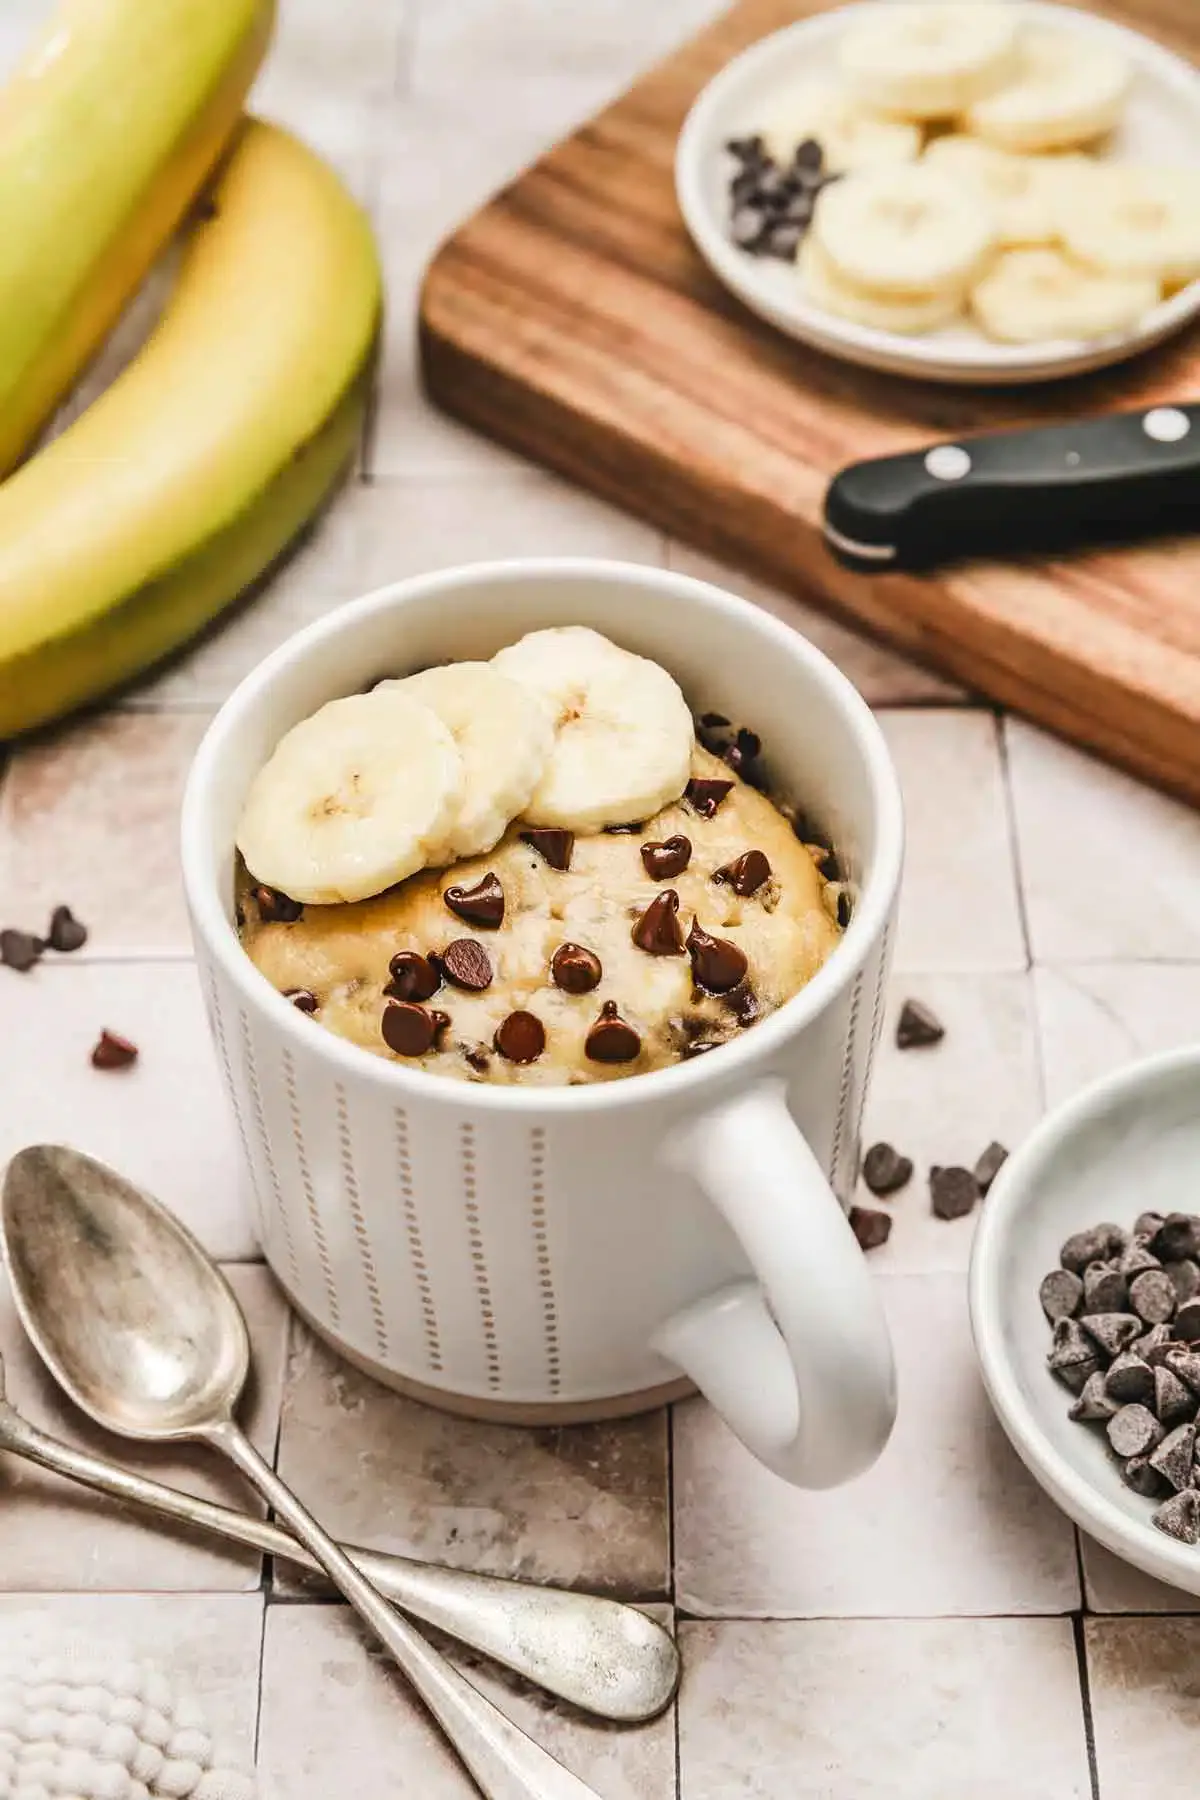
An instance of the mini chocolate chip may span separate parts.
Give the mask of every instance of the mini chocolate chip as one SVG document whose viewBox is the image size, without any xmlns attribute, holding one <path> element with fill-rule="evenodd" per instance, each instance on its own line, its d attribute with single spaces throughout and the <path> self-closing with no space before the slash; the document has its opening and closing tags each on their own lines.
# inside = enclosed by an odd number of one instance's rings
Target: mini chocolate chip
<svg viewBox="0 0 1200 1800">
<path fill-rule="evenodd" d="M 812 202 L 805 196 L 799 196 L 788 200 L 784 216 L 770 226 L 765 234 L 762 247 L 766 254 L 781 261 L 790 262 L 794 260 L 813 212 Z M 750 771 L 734 760 L 739 754 L 734 747 L 726 756 L 726 761 L 750 780 Z"/>
<path fill-rule="evenodd" d="M 299 920 L 303 912 L 303 905 L 279 890 L 261 883 L 252 890 L 263 923 L 291 923 Z"/>
<path fill-rule="evenodd" d="M 1002 1166 L 1008 1158 L 1007 1148 L 994 1139 L 981 1155 L 974 1167 L 974 1173 L 983 1196 L 987 1195 Z"/>
<path fill-rule="evenodd" d="M 602 966 L 600 960 L 591 950 L 572 942 L 565 942 L 555 951 L 550 965 L 552 979 L 555 985 L 565 992 L 578 995 L 592 991 L 602 979 Z"/>
<path fill-rule="evenodd" d="M 764 141 L 760 133 L 727 140 L 725 149 L 741 163 L 758 164 L 766 160 Z"/>
<path fill-rule="evenodd" d="M 519 833 L 521 840 L 535 850 L 549 866 L 563 873 L 570 868 L 574 842 L 574 834 L 564 828 L 530 828 Z"/>
<path fill-rule="evenodd" d="M 868 1251 L 878 1248 L 887 1242 L 891 1232 L 893 1220 L 891 1215 L 880 1210 L 852 1206 L 849 1213 L 849 1224 L 862 1250 Z"/>
<path fill-rule="evenodd" d="M 692 778 L 687 784 L 683 799 L 700 818 L 712 819 L 727 796 L 732 790 L 735 783 L 713 778 Z"/>
<path fill-rule="evenodd" d="M 305 1014 L 315 1014 L 319 1008 L 319 1000 L 316 994 L 309 990 L 300 988 L 284 990 L 283 997 L 290 1001 L 295 1008 Z"/>
<path fill-rule="evenodd" d="M 29 972 L 40 960 L 46 947 L 44 941 L 33 934 L 11 928 L 0 930 L 0 963 L 20 973 Z"/>
<path fill-rule="evenodd" d="M 973 1173 L 965 1168 L 952 1166 L 936 1168 L 930 1173 L 930 1189 L 933 1213 L 943 1220 L 959 1219 L 970 1213 L 980 1197 L 979 1185 Z"/>
<path fill-rule="evenodd" d="M 712 1050 L 720 1047 L 721 1041 L 713 1039 L 695 1039 L 684 1046 L 680 1052 L 681 1060 L 690 1060 L 700 1056 Z"/>
<path fill-rule="evenodd" d="M 496 929 L 502 924 L 505 908 L 505 897 L 499 878 L 492 872 L 488 872 L 474 887 L 464 888 L 460 885 L 449 886 L 444 892 L 443 899 L 448 908 L 458 916 L 485 929 Z"/>
<path fill-rule="evenodd" d="M 517 1010 L 508 1015 L 499 1026 L 494 1037 L 495 1048 L 508 1061 L 519 1064 L 531 1064 L 541 1055 L 546 1043 L 545 1029 L 541 1021 L 529 1011 Z"/>
<path fill-rule="evenodd" d="M 852 903 L 850 895 L 843 889 L 838 893 L 836 903 L 836 920 L 839 927 L 844 930 L 848 927 L 852 916 Z"/>
<path fill-rule="evenodd" d="M 766 221 L 764 212 L 757 206 L 747 203 L 739 206 L 734 210 L 730 222 L 730 235 L 734 244 L 741 249 L 751 250 L 757 247 L 763 235 Z"/>
<path fill-rule="evenodd" d="M 714 873 L 713 880 L 719 883 L 728 883 L 739 897 L 750 897 L 771 878 L 772 871 L 768 858 L 760 850 L 752 849 L 745 852 L 733 862 L 722 867 Z"/>
<path fill-rule="evenodd" d="M 486 1072 L 490 1065 L 490 1058 L 487 1050 L 482 1046 L 476 1046 L 464 1051 L 465 1059 L 469 1066 L 477 1072 L 482 1073 Z"/>
<path fill-rule="evenodd" d="M 743 980 L 732 990 L 721 996 L 723 1005 L 731 1012 L 739 1025 L 747 1028 L 759 1017 L 760 1007 L 757 995 L 748 980 Z"/>
<path fill-rule="evenodd" d="M 821 144 L 816 138 L 807 138 L 798 145 L 793 153 L 792 166 L 798 170 L 820 172 L 824 165 L 824 152 Z"/>
<path fill-rule="evenodd" d="M 104 1029 L 92 1050 L 90 1059 L 93 1067 L 102 1070 L 122 1070 L 131 1066 L 138 1060 L 139 1050 L 133 1042 L 122 1036 Z"/>
<path fill-rule="evenodd" d="M 891 1144 L 881 1141 L 871 1146 L 864 1155 L 861 1172 L 865 1184 L 875 1195 L 887 1195 L 898 1191 L 906 1185 L 913 1173 L 913 1163 L 910 1159 L 899 1154 Z"/>
<path fill-rule="evenodd" d="M 608 835 L 628 835 L 640 833 L 644 827 L 644 820 L 614 824 L 603 828 Z"/>
<path fill-rule="evenodd" d="M 88 937 L 87 929 L 72 913 L 69 907 L 60 904 L 52 913 L 47 940 L 50 947 L 57 952 L 65 954 L 74 952 L 83 947 Z"/>
<path fill-rule="evenodd" d="M 945 1037 L 945 1029 L 930 1008 L 919 1000 L 907 999 L 903 1004 L 898 1020 L 896 1034 L 896 1045 L 902 1050 L 936 1044 Z"/>
<path fill-rule="evenodd" d="M 724 994 L 737 987 L 747 974 L 748 966 L 747 958 L 738 946 L 728 940 L 713 937 L 699 926 L 698 919 L 694 918 L 687 940 L 687 949 L 691 960 L 694 980 L 699 987 L 710 993 Z"/>
<path fill-rule="evenodd" d="M 1078 1310 L 1083 1300 L 1083 1283 L 1078 1275 L 1059 1268 L 1044 1276 L 1039 1289 L 1039 1296 L 1045 1316 L 1053 1323 L 1060 1318 L 1073 1316 Z"/>
<path fill-rule="evenodd" d="M 389 963 L 390 980 L 383 990 L 386 996 L 401 1001 L 423 1002 L 436 993 L 442 981 L 439 970 L 430 959 L 413 950 L 403 950 L 394 954 Z"/>
<path fill-rule="evenodd" d="M 647 874 L 656 881 L 674 878 L 686 869 L 691 859 L 692 847 L 690 840 L 681 834 L 659 842 L 648 842 L 642 845 L 640 853 Z"/>
<path fill-rule="evenodd" d="M 703 714 L 700 719 L 699 724 L 708 730 L 717 730 L 730 727 L 731 721 L 724 715 L 716 711 Z"/>
<path fill-rule="evenodd" d="M 491 983 L 494 976 L 491 961 L 485 947 L 474 939 L 465 938 L 455 940 L 439 953 L 438 961 L 445 975 L 456 987 L 474 992 L 483 992 Z"/>
<path fill-rule="evenodd" d="M 603 1005 L 599 1019 L 591 1026 L 585 1041 L 585 1053 L 590 1060 L 612 1065 L 634 1061 L 641 1050 L 641 1040 L 636 1030 L 620 1017 L 615 1001 L 607 1001 Z"/>
<path fill-rule="evenodd" d="M 396 1054 L 407 1057 L 417 1057 L 425 1054 L 435 1046 L 441 1031 L 449 1022 L 447 1015 L 414 1003 L 389 999 L 384 1009 L 381 1024 L 381 1030 L 384 1041 Z"/>
<path fill-rule="evenodd" d="M 635 945 L 650 955 L 683 955 L 683 940 L 678 920 L 679 896 L 675 889 L 666 889 L 652 900 L 634 926 L 631 936 Z"/>
</svg>

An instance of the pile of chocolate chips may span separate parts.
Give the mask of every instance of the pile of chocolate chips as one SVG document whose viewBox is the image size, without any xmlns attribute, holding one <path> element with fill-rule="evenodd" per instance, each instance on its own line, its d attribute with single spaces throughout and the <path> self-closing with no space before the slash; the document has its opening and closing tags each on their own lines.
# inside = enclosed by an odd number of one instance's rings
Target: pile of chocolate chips
<svg viewBox="0 0 1200 1800">
<path fill-rule="evenodd" d="M 816 139 L 806 139 L 797 146 L 789 164 L 782 166 L 768 153 L 760 134 L 728 140 L 725 148 L 737 165 L 729 183 L 730 235 L 735 245 L 751 254 L 793 261 L 812 219 L 816 200 L 822 188 L 837 177 L 825 173 L 823 149 Z"/>
<path fill-rule="evenodd" d="M 1069 1413 L 1073 1420 L 1103 1427 L 1126 1484 L 1139 1494 L 1159 1501 L 1152 1522 L 1165 1533 L 1191 1546 L 1200 1540 L 1200 1472 L 1196 1461 L 1197 1415 L 1200 1410 L 1200 1216 L 1146 1212 L 1137 1217 L 1131 1232 L 1106 1222 L 1075 1234 L 1062 1245 L 1059 1266 L 1040 1283 L 1040 1301 L 1054 1333 L 1047 1366 L 1075 1397 Z"/>
</svg>

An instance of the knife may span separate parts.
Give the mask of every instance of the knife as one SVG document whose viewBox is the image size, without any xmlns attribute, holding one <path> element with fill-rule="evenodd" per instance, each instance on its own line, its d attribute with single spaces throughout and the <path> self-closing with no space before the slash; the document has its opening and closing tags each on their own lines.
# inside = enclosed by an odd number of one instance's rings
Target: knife
<svg viewBox="0 0 1200 1800">
<path fill-rule="evenodd" d="M 916 452 L 856 463 L 832 480 L 825 499 L 824 534 L 833 555 L 850 566 L 865 571 L 919 570 L 975 556 L 1018 556 L 1041 550 L 1067 550 L 1103 543 L 1132 541 L 1150 534 L 1200 531 L 1200 406 L 1164 406 L 1049 427 L 1009 431 L 939 443 Z"/>
</svg>

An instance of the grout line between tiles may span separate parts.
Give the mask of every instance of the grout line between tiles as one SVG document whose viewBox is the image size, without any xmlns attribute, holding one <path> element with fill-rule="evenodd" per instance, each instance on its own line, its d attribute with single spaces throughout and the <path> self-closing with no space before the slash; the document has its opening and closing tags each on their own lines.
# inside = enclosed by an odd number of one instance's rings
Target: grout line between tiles
<svg viewBox="0 0 1200 1800">
<path fill-rule="evenodd" d="M 1080 1689 L 1081 1707 L 1092 1800 L 1101 1800 L 1092 1707 L 1084 1621 L 1081 1615 L 1072 1620 Z"/>
<path fill-rule="evenodd" d="M 994 714 L 997 749 L 1003 787 L 1006 824 L 1013 869 L 1018 915 L 1026 958 L 1026 966 L 1032 968 L 1034 960 L 1019 829 L 1005 714 L 997 710 Z"/>
<path fill-rule="evenodd" d="M 253 1763 L 257 1770 L 260 1758 L 263 1711 L 265 1664 L 265 1650 L 268 1609 L 270 1599 L 269 1584 L 263 1590 L 263 1602 L 260 1619 L 260 1638 L 258 1662 L 258 1675 L 253 1740 Z M 264 1557 L 262 1561 L 262 1579 L 265 1583 L 268 1579 L 270 1558 Z"/>
</svg>

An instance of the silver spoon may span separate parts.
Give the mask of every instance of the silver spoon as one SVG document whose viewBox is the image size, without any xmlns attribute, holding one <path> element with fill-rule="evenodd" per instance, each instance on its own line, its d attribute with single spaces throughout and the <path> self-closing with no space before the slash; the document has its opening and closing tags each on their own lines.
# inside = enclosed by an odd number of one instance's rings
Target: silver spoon
<svg viewBox="0 0 1200 1800">
<path fill-rule="evenodd" d="M 487 1800 L 597 1800 L 596 1792 L 564 1768 L 495 1707 L 389 1605 L 244 1436 L 233 1414 L 249 1373 L 249 1342 L 242 1313 L 224 1278 L 192 1236 L 159 1204 L 105 1167 L 65 1148 L 41 1146 L 22 1151 L 9 1165 L 0 1212 L 0 1227 L 18 1314 L 36 1349 L 69 1398 L 100 1425 L 141 1441 L 200 1440 L 223 1452 L 256 1487 L 383 1644 L 441 1726 Z"/>
<path fill-rule="evenodd" d="M 437 1628 L 576 1707 L 619 1724 L 641 1723 L 660 1714 L 671 1701 L 680 1676 L 678 1652 L 668 1632 L 637 1608 L 604 1598 L 433 1565 L 359 1546 L 342 1545 L 354 1564 L 383 1594 L 410 1614 Z M 0 1448 L 93 1490 L 312 1570 L 317 1560 L 286 1531 L 265 1520 L 180 1491 L 48 1435 L 19 1414 L 6 1398 L 4 1364 L 0 1355 Z"/>
</svg>

